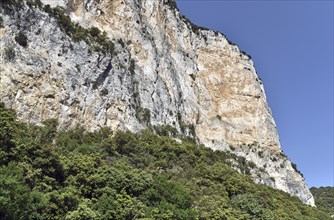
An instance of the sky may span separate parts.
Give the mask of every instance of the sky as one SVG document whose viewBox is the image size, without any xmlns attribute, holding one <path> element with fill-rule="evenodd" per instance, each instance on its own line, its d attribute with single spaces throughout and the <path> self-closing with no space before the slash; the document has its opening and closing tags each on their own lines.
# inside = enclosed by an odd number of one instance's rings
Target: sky
<svg viewBox="0 0 334 220">
<path fill-rule="evenodd" d="M 252 56 L 258 75 L 263 81 L 268 101 L 278 128 L 282 148 L 285 153 L 303 174 L 309 187 L 334 186 L 333 174 L 334 173 L 333 130 L 333 0 L 282 0 L 278 1 L 252 0 L 218 0 L 214 1 L 204 0 L 177 0 L 177 5 L 181 12 L 195 24 L 222 32 L 243 51 Z"/>
</svg>

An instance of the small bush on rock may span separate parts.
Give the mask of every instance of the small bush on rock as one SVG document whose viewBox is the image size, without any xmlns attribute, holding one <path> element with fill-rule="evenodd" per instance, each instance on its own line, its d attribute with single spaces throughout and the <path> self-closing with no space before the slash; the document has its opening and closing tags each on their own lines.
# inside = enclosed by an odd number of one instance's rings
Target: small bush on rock
<svg viewBox="0 0 334 220">
<path fill-rule="evenodd" d="M 24 33 L 20 32 L 15 36 L 15 41 L 20 45 L 23 47 L 27 47 L 28 44 L 27 37 Z"/>
<path fill-rule="evenodd" d="M 4 60 L 11 62 L 14 61 L 15 57 L 15 51 L 13 47 L 6 47 L 4 50 Z"/>
</svg>

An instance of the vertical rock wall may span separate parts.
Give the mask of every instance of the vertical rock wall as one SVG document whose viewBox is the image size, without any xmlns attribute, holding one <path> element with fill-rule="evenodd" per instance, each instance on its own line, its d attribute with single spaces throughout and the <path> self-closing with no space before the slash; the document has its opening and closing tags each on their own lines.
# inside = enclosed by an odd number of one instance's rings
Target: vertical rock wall
<svg viewBox="0 0 334 220">
<path fill-rule="evenodd" d="M 251 58 L 228 41 L 222 34 L 209 30 L 202 30 L 185 19 L 174 6 L 173 2 L 146 0 L 68 0 L 43 0 L 43 4 L 58 5 L 65 7 L 72 20 L 85 27 L 96 27 L 105 32 L 115 43 L 115 52 L 113 56 L 91 50 L 90 46 L 83 41 L 75 42 L 58 28 L 56 21 L 44 12 L 23 7 L 18 13 L 4 16 L 4 28 L 0 28 L 1 44 L 1 54 L 5 53 L 6 48 L 14 48 L 16 56 L 12 61 L 2 56 L 0 92 L 1 101 L 14 108 L 21 119 L 36 123 L 50 117 L 59 118 L 62 128 L 67 128 L 82 125 L 91 131 L 106 126 L 116 129 L 128 129 L 135 132 L 150 126 L 159 125 L 170 125 L 183 132 L 195 135 L 202 144 L 217 150 L 228 150 L 245 157 L 263 169 L 263 174 L 253 173 L 254 180 L 282 190 L 299 197 L 304 203 L 314 205 L 314 200 L 306 185 L 302 176 L 294 170 L 289 160 L 282 154 L 276 127 L 267 103 L 262 83 L 256 73 Z M 20 31 L 28 35 L 28 45 L 24 48 L 13 39 Z"/>
</svg>

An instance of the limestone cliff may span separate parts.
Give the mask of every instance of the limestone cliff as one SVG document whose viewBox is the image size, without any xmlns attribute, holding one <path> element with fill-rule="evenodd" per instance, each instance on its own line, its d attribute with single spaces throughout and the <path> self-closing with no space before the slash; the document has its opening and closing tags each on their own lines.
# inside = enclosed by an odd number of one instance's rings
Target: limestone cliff
<svg viewBox="0 0 334 220">
<path fill-rule="evenodd" d="M 42 0 L 45 5 L 49 4 L 53 7 L 59 5 L 65 8 L 72 20 L 87 28 L 96 27 L 107 35 L 114 43 L 113 51 L 94 50 L 94 45 L 100 42 L 91 42 L 94 37 L 92 32 L 90 40 L 82 40 L 85 36 L 75 36 L 60 27 L 59 16 L 51 16 L 50 8 L 34 4 L 29 6 L 25 5 L 15 10 L 1 9 L 2 22 L 0 31 L 1 41 L 1 69 L 0 98 L 7 106 L 16 110 L 20 119 L 38 124 L 49 117 L 58 118 L 62 129 L 81 125 L 90 130 L 95 130 L 105 126 L 117 129 L 136 131 L 150 127 L 161 125 L 169 125 L 175 128 L 181 133 L 192 135 L 208 147 L 218 150 L 229 150 L 255 163 L 263 172 L 251 172 L 254 180 L 287 192 L 298 197 L 305 203 L 314 205 L 313 197 L 306 185 L 302 176 L 296 171 L 287 157 L 282 153 L 276 127 L 266 100 L 263 85 L 254 68 L 252 59 L 220 33 L 200 28 L 190 23 L 178 10 L 173 1 L 147 0 Z"/>
</svg>

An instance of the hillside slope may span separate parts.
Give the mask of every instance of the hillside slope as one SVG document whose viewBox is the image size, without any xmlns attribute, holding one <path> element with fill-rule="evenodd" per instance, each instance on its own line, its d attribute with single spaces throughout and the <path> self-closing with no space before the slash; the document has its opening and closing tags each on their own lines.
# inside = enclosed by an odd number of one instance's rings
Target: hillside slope
<svg viewBox="0 0 334 220">
<path fill-rule="evenodd" d="M 334 187 L 322 187 L 318 188 L 312 187 L 310 190 L 314 196 L 316 206 L 321 210 L 328 213 L 332 216 L 334 217 Z"/>
<path fill-rule="evenodd" d="M 262 184 L 255 184 L 250 177 L 234 170 L 229 166 L 237 166 L 246 174 L 251 166 L 245 159 L 236 157 L 232 154 L 212 150 L 203 146 L 195 145 L 191 138 L 182 139 L 182 143 L 170 137 L 170 129 L 159 127 L 160 136 L 152 134 L 148 129 L 136 134 L 129 132 L 113 132 L 109 129 L 105 128 L 97 132 L 86 132 L 81 128 L 57 132 L 57 121 L 53 119 L 45 120 L 42 127 L 17 121 L 14 111 L 7 109 L 0 103 L 0 179 L 0 219 L 7 219 L 120 219 L 182 219 L 186 220 L 197 219 L 206 220 L 217 219 L 240 220 L 258 219 L 265 220 L 324 220 L 331 219 L 328 214 L 304 204 L 297 198 Z"/>
</svg>

